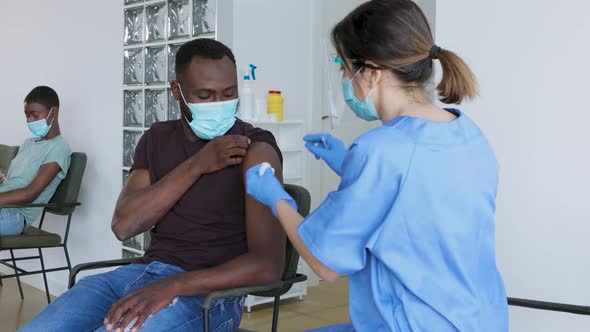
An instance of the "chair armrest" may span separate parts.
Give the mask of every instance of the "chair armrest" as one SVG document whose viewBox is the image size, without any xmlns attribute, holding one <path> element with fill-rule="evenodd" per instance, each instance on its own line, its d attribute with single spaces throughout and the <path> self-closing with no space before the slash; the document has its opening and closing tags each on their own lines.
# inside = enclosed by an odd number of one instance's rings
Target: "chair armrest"
<svg viewBox="0 0 590 332">
<path fill-rule="evenodd" d="M 135 258 L 127 258 L 125 259 L 120 259 L 104 261 L 94 262 L 79 264 L 73 267 L 71 271 L 69 276 L 69 280 L 68 289 L 72 288 L 76 282 L 76 278 L 78 274 L 82 271 L 100 269 L 131 264 L 137 259 Z"/>
<path fill-rule="evenodd" d="M 307 276 L 303 274 L 296 274 L 296 276 L 290 279 L 287 279 L 282 281 L 283 285 L 299 283 L 307 280 Z"/>
<path fill-rule="evenodd" d="M 266 285 L 250 286 L 231 289 L 224 290 L 211 293 L 206 297 L 201 307 L 202 309 L 211 310 L 211 305 L 215 300 L 225 298 L 231 297 L 244 296 L 253 293 L 262 292 L 266 292 L 271 291 L 277 289 L 281 289 L 284 285 L 288 285 L 300 282 L 307 280 L 307 276 L 302 274 L 298 274 L 293 278 L 276 282 Z"/>
<path fill-rule="evenodd" d="M 529 308 L 534 309 L 563 312 L 581 315 L 590 315 L 590 306 L 585 306 L 566 304 L 550 302 L 539 301 L 526 299 L 517 298 L 513 298 L 509 297 L 507 300 L 509 305 Z"/>
<path fill-rule="evenodd" d="M 70 207 L 79 206 L 82 204 L 78 202 L 74 202 L 76 203 L 47 203 L 43 204 L 39 203 L 19 204 L 0 204 L 0 209 L 5 208 L 63 208 Z"/>
</svg>

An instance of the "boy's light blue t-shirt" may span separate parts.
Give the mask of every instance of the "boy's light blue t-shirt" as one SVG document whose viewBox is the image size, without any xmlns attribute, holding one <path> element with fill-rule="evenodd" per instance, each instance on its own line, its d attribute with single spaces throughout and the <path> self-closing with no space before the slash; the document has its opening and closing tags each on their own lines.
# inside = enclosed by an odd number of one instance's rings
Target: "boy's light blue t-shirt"
<svg viewBox="0 0 590 332">
<path fill-rule="evenodd" d="M 71 151 L 70 147 L 61 134 L 53 139 L 36 141 L 40 138 L 31 138 L 26 140 L 20 147 L 17 155 L 12 161 L 6 175 L 7 180 L 4 184 L 0 184 L 0 192 L 6 192 L 26 187 L 31 183 L 41 166 L 47 164 L 56 162 L 62 169 L 33 203 L 47 203 L 52 197 L 61 181 L 65 178 L 70 165 Z M 23 208 L 17 210 L 25 216 L 27 226 L 32 224 L 42 213 L 42 208 Z"/>
</svg>

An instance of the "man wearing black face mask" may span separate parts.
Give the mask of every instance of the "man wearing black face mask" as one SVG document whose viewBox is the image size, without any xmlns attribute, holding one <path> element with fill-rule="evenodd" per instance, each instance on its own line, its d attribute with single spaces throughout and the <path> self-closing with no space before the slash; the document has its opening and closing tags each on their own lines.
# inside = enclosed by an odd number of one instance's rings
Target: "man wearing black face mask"
<svg viewBox="0 0 590 332">
<path fill-rule="evenodd" d="M 61 181 L 66 175 L 69 167 L 71 151 L 69 146 L 61 134 L 58 120 L 59 108 L 59 99 L 57 94 L 52 88 L 45 86 L 39 86 L 32 90 L 25 98 L 24 110 L 28 128 L 35 137 L 26 140 L 20 147 L 17 156 L 12 160 L 10 168 L 6 174 L 0 173 L 0 204 L 47 203 L 52 197 Z M 42 208 L 0 208 L 0 235 L 14 235 L 21 234 L 25 228 L 33 223 L 42 212 Z"/>
<path fill-rule="evenodd" d="M 230 49 L 215 40 L 197 39 L 182 46 L 176 57 L 177 80 L 170 83 L 172 91 L 178 101 L 182 112 L 181 119 L 154 124 L 141 139 L 136 150 L 132 171 L 117 203 L 112 222 L 112 230 L 120 241 L 150 230 L 151 242 L 143 258 L 134 264 L 103 274 L 84 279 L 54 302 L 29 324 L 22 331 L 82 331 L 102 328 L 109 330 L 130 328 L 151 331 L 201 331 L 200 305 L 205 296 L 214 291 L 243 286 L 269 283 L 280 279 L 284 260 L 285 235 L 270 210 L 245 194 L 244 175 L 246 170 L 262 161 L 269 161 L 281 179 L 282 157 L 273 135 L 235 118 L 238 101 L 238 91 L 235 59 Z M 217 301 L 211 311 L 211 329 L 235 330 L 241 320 L 243 297 Z"/>
</svg>

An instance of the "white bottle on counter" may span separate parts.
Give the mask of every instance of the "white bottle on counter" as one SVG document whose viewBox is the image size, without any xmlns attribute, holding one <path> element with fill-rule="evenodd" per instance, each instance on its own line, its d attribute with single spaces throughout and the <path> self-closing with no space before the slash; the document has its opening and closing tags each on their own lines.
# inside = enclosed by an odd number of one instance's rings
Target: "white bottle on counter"
<svg viewBox="0 0 590 332">
<path fill-rule="evenodd" d="M 260 97 L 261 98 L 256 98 L 255 105 L 254 116 L 253 121 L 256 122 L 264 122 L 268 120 L 267 117 L 267 102 L 266 98 Z"/>
<path fill-rule="evenodd" d="M 242 120 L 248 122 L 253 120 L 253 115 L 255 106 L 254 103 L 255 101 L 253 84 L 251 79 L 249 75 L 243 75 L 243 81 L 242 88 L 239 95 L 240 99 L 240 112 Z"/>
</svg>

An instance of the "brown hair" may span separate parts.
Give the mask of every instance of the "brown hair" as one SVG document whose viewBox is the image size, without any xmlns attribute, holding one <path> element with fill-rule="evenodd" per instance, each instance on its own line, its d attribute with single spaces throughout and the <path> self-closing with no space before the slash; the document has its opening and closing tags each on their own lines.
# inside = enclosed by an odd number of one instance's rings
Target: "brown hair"
<svg viewBox="0 0 590 332">
<path fill-rule="evenodd" d="M 433 59 L 439 59 L 443 70 L 442 79 L 437 89 L 442 102 L 449 104 L 459 104 L 466 98 L 473 99 L 477 94 L 477 83 L 474 75 L 464 61 L 454 53 L 448 50 L 438 48 L 434 43 L 432 33 L 426 18 L 420 8 L 412 0 L 372 0 L 361 5 L 348 15 L 333 28 L 332 35 L 332 41 L 339 55 L 345 59 L 347 65 L 352 65 L 355 71 L 367 67 L 375 69 L 389 69 L 403 82 L 408 84 L 408 87 L 418 85 L 423 88 L 434 73 Z M 366 61 L 377 63 L 377 67 L 369 65 Z"/>
</svg>

